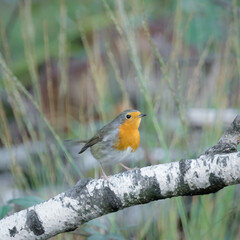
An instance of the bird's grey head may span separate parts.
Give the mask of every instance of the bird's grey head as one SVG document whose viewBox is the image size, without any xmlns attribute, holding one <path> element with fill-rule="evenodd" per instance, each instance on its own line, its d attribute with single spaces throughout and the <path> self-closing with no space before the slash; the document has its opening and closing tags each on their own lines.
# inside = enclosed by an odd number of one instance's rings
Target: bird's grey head
<svg viewBox="0 0 240 240">
<path fill-rule="evenodd" d="M 140 112 L 138 110 L 134 109 L 128 109 L 124 111 L 119 114 L 113 121 L 121 124 L 126 120 L 128 116 L 127 115 L 132 112 L 139 112 L 140 115 Z"/>
<path fill-rule="evenodd" d="M 146 114 L 142 114 L 140 113 L 141 112 L 135 109 L 129 109 L 127 110 L 126 110 L 120 113 L 112 122 L 113 124 L 117 124 L 118 125 L 123 123 L 126 119 L 131 118 L 131 113 L 135 112 L 139 113 L 139 116 L 141 115 L 141 117 L 146 116 Z"/>
</svg>

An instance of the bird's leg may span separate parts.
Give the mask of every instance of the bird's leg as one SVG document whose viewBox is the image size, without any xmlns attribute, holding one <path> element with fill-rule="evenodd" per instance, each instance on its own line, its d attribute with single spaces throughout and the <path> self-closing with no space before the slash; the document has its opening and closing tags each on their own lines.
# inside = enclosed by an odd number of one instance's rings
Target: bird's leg
<svg viewBox="0 0 240 240">
<path fill-rule="evenodd" d="M 119 163 L 122 167 L 128 171 L 133 170 L 137 169 L 135 168 L 137 167 L 133 168 L 130 168 L 123 164 L 124 163 Z"/>
<path fill-rule="evenodd" d="M 100 167 L 103 174 L 103 176 L 101 176 L 105 179 L 103 180 L 108 180 L 109 177 L 108 177 L 104 171 L 103 167 L 102 166 L 101 162 L 98 163 L 100 163 Z"/>
</svg>

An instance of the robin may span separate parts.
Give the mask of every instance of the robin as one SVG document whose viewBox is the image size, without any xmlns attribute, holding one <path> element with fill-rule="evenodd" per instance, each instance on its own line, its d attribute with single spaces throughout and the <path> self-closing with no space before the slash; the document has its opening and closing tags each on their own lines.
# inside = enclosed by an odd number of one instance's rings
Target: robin
<svg viewBox="0 0 240 240">
<path fill-rule="evenodd" d="M 114 162 L 121 162 L 138 148 L 140 140 L 139 126 L 140 126 L 142 116 L 143 118 L 147 114 L 142 114 L 138 110 L 130 109 L 124 111 L 117 116 L 114 120 L 106 125 L 97 132 L 90 140 L 85 141 L 84 140 L 85 144 L 80 151 L 79 154 L 83 153 L 86 149 L 90 148 L 90 150 L 94 158 L 99 161 L 101 169 L 103 173 L 104 178 L 107 178 L 102 166 L 103 163 Z M 124 164 L 120 163 L 121 166 L 128 170 L 130 170 Z"/>
</svg>

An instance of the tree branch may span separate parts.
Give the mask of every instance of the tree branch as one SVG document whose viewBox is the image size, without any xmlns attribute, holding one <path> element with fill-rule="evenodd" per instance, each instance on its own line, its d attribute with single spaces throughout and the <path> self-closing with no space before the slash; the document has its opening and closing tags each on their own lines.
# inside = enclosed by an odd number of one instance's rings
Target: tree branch
<svg viewBox="0 0 240 240">
<path fill-rule="evenodd" d="M 125 172 L 112 176 L 108 180 L 98 179 L 82 179 L 72 188 L 42 203 L 26 209 L 0 220 L 0 239 L 47 239 L 60 233 L 75 230 L 79 225 L 89 221 L 100 216 L 132 206 L 147 203 L 156 200 L 180 196 L 199 195 L 213 193 L 227 186 L 240 183 L 240 152 L 236 152 L 240 134 L 240 116 L 238 115 L 234 120 L 230 127 L 228 127 L 216 145 L 206 151 L 205 155 L 202 155 L 196 159 L 188 159 L 170 163 L 151 166 Z"/>
<path fill-rule="evenodd" d="M 98 217 L 121 209 L 139 204 L 144 204 L 156 200 L 180 196 L 195 195 L 213 193 L 227 186 L 240 183 L 240 152 L 235 153 L 211 155 L 203 155 L 196 159 L 189 159 L 165 164 L 146 167 L 118 174 L 111 177 L 107 180 L 99 179 L 82 179 L 72 188 L 42 203 L 19 212 L 5 218 L 0 221 L 0 239 L 47 239 L 59 233 L 74 230 L 81 224 Z"/>
</svg>

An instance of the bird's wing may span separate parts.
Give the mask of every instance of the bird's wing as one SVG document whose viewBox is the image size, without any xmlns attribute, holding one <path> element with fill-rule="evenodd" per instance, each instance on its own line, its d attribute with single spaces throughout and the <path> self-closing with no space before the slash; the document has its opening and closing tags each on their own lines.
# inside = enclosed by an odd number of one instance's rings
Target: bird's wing
<svg viewBox="0 0 240 240">
<path fill-rule="evenodd" d="M 83 153 L 86 149 L 94 145 L 102 140 L 102 136 L 98 134 L 97 134 L 94 136 L 88 141 L 86 143 L 80 151 L 79 154 Z"/>
<path fill-rule="evenodd" d="M 114 137 L 116 136 L 112 133 L 118 131 L 118 128 L 114 126 L 112 121 L 111 123 L 110 123 L 106 125 L 102 128 L 88 141 L 86 143 L 83 147 L 79 153 L 80 154 L 86 150 L 88 148 L 98 143 L 98 142 L 105 141 L 109 140 L 109 137 L 106 138 L 106 136 L 110 136 Z M 115 129 L 114 131 L 111 129 Z"/>
</svg>

